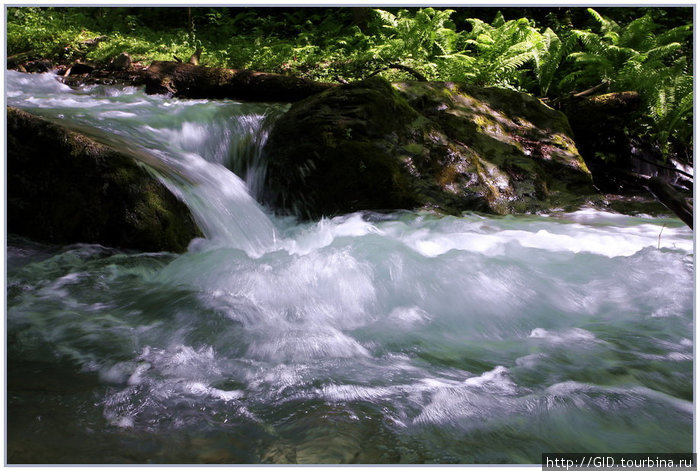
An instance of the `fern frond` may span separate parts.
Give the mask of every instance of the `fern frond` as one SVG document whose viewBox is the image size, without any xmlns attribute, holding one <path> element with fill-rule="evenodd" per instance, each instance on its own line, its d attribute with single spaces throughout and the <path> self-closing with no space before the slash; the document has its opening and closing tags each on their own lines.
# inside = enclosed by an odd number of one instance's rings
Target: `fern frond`
<svg viewBox="0 0 700 471">
<path fill-rule="evenodd" d="M 561 63 L 567 53 L 565 45 L 552 29 L 547 28 L 541 36 L 537 43 L 537 47 L 533 49 L 534 55 L 533 59 L 535 63 L 535 74 L 540 90 L 541 96 L 546 96 L 548 92 L 555 74 L 558 70 Z"/>
<path fill-rule="evenodd" d="M 583 75 L 584 74 L 583 70 L 575 70 L 565 75 L 558 83 L 559 88 L 574 88 L 574 84 L 578 82 Z"/>
<path fill-rule="evenodd" d="M 647 51 L 646 55 L 649 61 L 659 61 L 672 55 L 682 49 L 682 44 L 675 42 L 656 47 Z"/>
<path fill-rule="evenodd" d="M 623 30 L 620 40 L 620 44 L 630 47 L 642 52 L 646 51 L 655 46 L 656 42 L 654 32 L 656 26 L 650 14 L 645 15 L 629 23 Z"/>
<path fill-rule="evenodd" d="M 604 54 L 608 46 L 602 39 L 599 35 L 588 31 L 572 30 L 572 36 L 577 39 L 583 44 L 584 48 L 596 54 Z"/>
<path fill-rule="evenodd" d="M 516 55 L 502 56 L 495 62 L 493 66 L 496 71 L 501 72 L 505 72 L 509 73 L 514 71 L 532 59 L 533 56 L 531 52 L 523 52 Z"/>
<path fill-rule="evenodd" d="M 395 28 L 398 22 L 397 17 L 393 14 L 387 11 L 379 9 L 374 9 L 373 12 L 377 16 L 384 26 Z"/>
<path fill-rule="evenodd" d="M 481 20 L 476 18 L 470 18 L 465 21 L 471 25 L 472 30 L 468 33 L 472 36 L 475 36 L 486 32 L 493 28 L 491 27 Z"/>
<path fill-rule="evenodd" d="M 504 17 L 501 11 L 498 11 L 494 19 L 491 24 L 492 27 L 497 28 L 502 27 L 506 22 Z"/>
<path fill-rule="evenodd" d="M 611 31 L 609 31 L 602 35 L 602 39 L 610 44 L 615 45 L 619 43 L 620 41 L 620 36 L 617 32 Z"/>
<path fill-rule="evenodd" d="M 693 32 L 692 25 L 688 24 L 674 28 L 664 33 L 660 34 L 656 37 L 656 41 L 658 45 L 662 45 L 667 44 L 673 42 L 681 42 L 686 39 L 692 37 Z"/>
<path fill-rule="evenodd" d="M 569 55 L 568 59 L 579 65 L 591 65 L 608 64 L 609 60 L 602 56 L 587 52 L 574 52 Z"/>
<path fill-rule="evenodd" d="M 598 22 L 601 27 L 601 32 L 606 33 L 610 31 L 619 31 L 620 28 L 618 24 L 612 20 L 602 16 L 598 12 L 591 8 L 586 9 L 590 15 Z"/>
</svg>

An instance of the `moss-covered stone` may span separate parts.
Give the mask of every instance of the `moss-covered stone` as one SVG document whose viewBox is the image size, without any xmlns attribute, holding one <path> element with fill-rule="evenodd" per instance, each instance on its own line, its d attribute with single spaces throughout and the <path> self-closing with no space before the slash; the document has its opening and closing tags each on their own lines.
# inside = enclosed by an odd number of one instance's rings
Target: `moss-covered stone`
<svg viewBox="0 0 700 471">
<path fill-rule="evenodd" d="M 386 209 L 427 207 L 454 214 L 469 210 L 497 213 L 528 212 L 581 202 L 584 196 L 594 193 L 590 174 L 573 141 L 566 117 L 533 97 L 507 90 L 472 87 L 451 83 L 423 82 L 389 83 L 379 78 L 328 90 L 297 103 L 276 123 L 267 142 L 269 202 L 274 206 L 289 209 L 310 217 L 368 209 Z"/>
<path fill-rule="evenodd" d="M 55 243 L 98 243 L 109 246 L 154 251 L 184 251 L 192 238 L 201 235 L 186 207 L 131 157 L 96 142 L 90 138 L 18 109 L 7 108 L 7 232 Z"/>
<path fill-rule="evenodd" d="M 332 89 L 297 103 L 277 122 L 268 141 L 267 150 L 270 155 L 267 187 L 271 190 L 267 197 L 275 206 L 295 209 L 302 214 L 312 217 L 365 209 L 396 208 L 412 207 L 418 203 L 409 187 L 409 176 L 397 150 L 402 144 L 396 131 L 406 127 L 420 116 L 393 91 L 388 83 L 380 79 L 372 79 L 357 85 L 350 85 Z"/>
</svg>

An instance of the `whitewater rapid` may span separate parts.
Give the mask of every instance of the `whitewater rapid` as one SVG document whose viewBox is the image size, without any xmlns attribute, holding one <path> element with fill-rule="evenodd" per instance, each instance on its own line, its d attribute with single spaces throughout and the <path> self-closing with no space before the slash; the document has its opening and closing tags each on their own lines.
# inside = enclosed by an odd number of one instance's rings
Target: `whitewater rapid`
<svg viewBox="0 0 700 471">
<path fill-rule="evenodd" d="M 186 254 L 137 253 L 96 245 L 49 246 L 10 235 L 7 248 L 8 434 L 10 455 L 20 459 L 34 453 L 50 462 L 177 463 L 345 462 L 384 463 L 534 463 L 545 452 L 692 451 L 694 246 L 692 232 L 675 218 L 620 214 L 587 208 L 571 213 L 519 216 L 441 216 L 425 212 L 357 213 L 303 223 L 275 215 L 256 201 L 263 189 L 265 164 L 260 151 L 270 122 L 287 106 L 147 96 L 138 88 L 87 87 L 72 91 L 50 75 L 28 75 L 7 71 L 7 103 L 149 154 L 163 164 L 153 172 L 189 207 L 206 237 L 193 241 Z"/>
</svg>

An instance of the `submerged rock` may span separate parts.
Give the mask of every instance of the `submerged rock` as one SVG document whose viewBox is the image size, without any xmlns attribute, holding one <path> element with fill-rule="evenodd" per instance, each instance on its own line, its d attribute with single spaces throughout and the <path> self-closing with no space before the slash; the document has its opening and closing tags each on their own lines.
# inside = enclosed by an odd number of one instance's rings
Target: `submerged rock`
<svg viewBox="0 0 700 471">
<path fill-rule="evenodd" d="M 23 111 L 7 107 L 7 232 L 54 243 L 97 243 L 110 246 L 151 251 L 184 251 L 191 239 L 201 235 L 185 205 L 177 199 L 155 178 L 130 156 L 98 143 L 85 136 Z"/>
<path fill-rule="evenodd" d="M 565 116 L 530 96 L 512 91 L 437 82 L 413 82 L 390 84 L 379 77 L 335 88 L 296 103 L 275 123 L 265 148 L 268 158 L 268 203 L 310 217 L 362 210 L 433 208 L 451 214 L 472 210 L 501 214 L 537 211 L 554 207 L 579 204 L 588 195 L 595 193 L 590 174 L 571 137 L 572 133 Z"/>
</svg>

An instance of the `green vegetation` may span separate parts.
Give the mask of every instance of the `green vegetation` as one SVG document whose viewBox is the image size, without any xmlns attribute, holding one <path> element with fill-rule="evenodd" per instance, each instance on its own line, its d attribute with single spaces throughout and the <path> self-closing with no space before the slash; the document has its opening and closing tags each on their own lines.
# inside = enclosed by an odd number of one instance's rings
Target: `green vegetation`
<svg viewBox="0 0 700 471">
<path fill-rule="evenodd" d="M 517 90 L 552 99 L 593 88 L 598 92 L 639 91 L 643 106 L 630 133 L 644 137 L 664 154 L 675 148 L 689 148 L 692 144 L 693 80 L 692 73 L 692 10 L 688 8 L 612 8 L 596 10 L 579 8 L 504 9 L 509 16 L 516 12 L 525 16 L 511 19 L 489 9 L 466 9 L 272 8 L 139 8 L 131 7 L 65 8 L 8 7 L 7 39 L 9 56 L 25 52 L 63 62 L 79 59 L 103 63 L 125 50 L 138 61 L 173 60 L 174 55 L 186 61 L 198 46 L 203 48 L 201 63 L 205 65 L 275 72 L 324 81 L 355 81 L 377 72 L 392 80 L 414 79 L 406 67 L 431 80 L 457 81 Z M 107 36 L 93 45 L 89 40 L 103 36 Z"/>
</svg>

